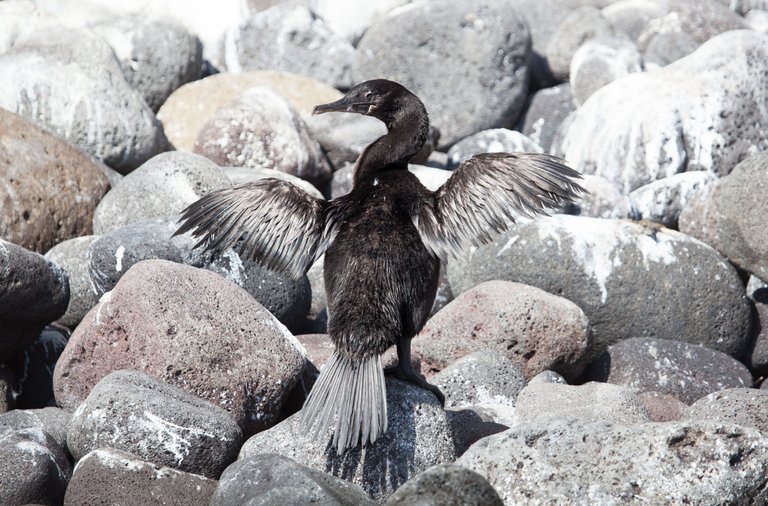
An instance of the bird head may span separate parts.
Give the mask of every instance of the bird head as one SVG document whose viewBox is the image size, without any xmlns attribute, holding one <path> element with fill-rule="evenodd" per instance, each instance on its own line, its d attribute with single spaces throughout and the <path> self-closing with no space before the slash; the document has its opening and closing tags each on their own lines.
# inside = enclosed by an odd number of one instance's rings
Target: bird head
<svg viewBox="0 0 768 506">
<path fill-rule="evenodd" d="M 398 114 L 408 106 L 414 100 L 421 106 L 419 99 L 404 87 L 396 82 L 382 79 L 377 79 L 360 83 L 352 88 L 340 99 L 331 103 L 316 106 L 312 114 L 320 114 L 330 112 L 350 112 L 375 117 L 388 125 L 392 123 Z"/>
</svg>

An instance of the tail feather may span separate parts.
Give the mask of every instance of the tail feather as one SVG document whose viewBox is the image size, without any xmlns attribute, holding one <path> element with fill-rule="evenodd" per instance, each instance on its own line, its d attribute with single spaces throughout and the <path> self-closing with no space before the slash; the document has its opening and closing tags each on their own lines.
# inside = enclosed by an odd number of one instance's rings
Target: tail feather
<svg viewBox="0 0 768 506">
<path fill-rule="evenodd" d="M 333 442 L 339 454 L 361 442 L 364 445 L 375 442 L 387 429 L 386 390 L 380 356 L 367 357 L 361 360 L 354 360 L 334 352 L 321 372 L 303 407 L 300 424 L 301 430 L 316 439 L 324 435 L 329 427 L 334 426 Z"/>
</svg>

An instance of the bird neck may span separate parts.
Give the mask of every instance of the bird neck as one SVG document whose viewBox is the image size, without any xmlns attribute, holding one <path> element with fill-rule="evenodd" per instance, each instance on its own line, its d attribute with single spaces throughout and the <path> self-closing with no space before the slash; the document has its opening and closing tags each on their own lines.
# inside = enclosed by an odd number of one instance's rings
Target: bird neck
<svg viewBox="0 0 768 506">
<path fill-rule="evenodd" d="M 356 185 L 382 171 L 396 169 L 407 169 L 408 163 L 412 158 L 420 152 L 426 140 L 429 127 L 429 119 L 423 106 L 420 102 L 416 105 L 400 111 L 387 125 L 388 133 L 376 140 L 365 149 L 358 159 L 354 175 L 354 184 Z"/>
</svg>

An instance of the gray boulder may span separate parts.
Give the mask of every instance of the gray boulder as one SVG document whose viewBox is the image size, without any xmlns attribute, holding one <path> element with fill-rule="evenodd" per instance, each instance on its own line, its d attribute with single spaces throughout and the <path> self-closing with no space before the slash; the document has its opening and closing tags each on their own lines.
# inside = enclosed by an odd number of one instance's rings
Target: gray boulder
<svg viewBox="0 0 768 506">
<path fill-rule="evenodd" d="M 527 109 L 521 118 L 518 129 L 546 152 L 549 152 L 556 133 L 561 124 L 576 108 L 570 84 L 564 83 L 557 86 L 538 90 L 530 99 Z"/>
<path fill-rule="evenodd" d="M 629 194 L 630 199 L 637 218 L 656 222 L 670 228 L 678 229 L 678 220 L 682 210 L 695 194 L 700 191 L 706 186 L 714 182 L 716 178 L 711 172 L 703 171 L 692 171 L 673 175 L 653 182 L 636 189 Z"/>
<path fill-rule="evenodd" d="M 558 150 L 578 171 L 600 175 L 621 184 L 625 191 L 630 191 L 656 180 L 684 171 L 706 170 L 724 176 L 743 158 L 752 152 L 768 149 L 768 141 L 763 133 L 768 127 L 768 91 L 757 85 L 768 68 L 768 36 L 745 30 L 728 32 L 711 39 L 690 55 L 657 71 L 632 74 L 603 87 L 591 96 L 564 127 L 564 137 Z M 723 110 L 733 111 L 729 114 L 721 114 Z"/>
<path fill-rule="evenodd" d="M 682 401 L 689 404 L 706 395 L 726 388 L 747 387 L 752 386 L 752 377 L 745 366 L 733 358 L 723 353 L 701 346 L 672 340 L 645 338 L 630 338 L 613 345 L 591 365 L 585 376 L 590 379 L 624 385 L 637 392 L 654 391 L 673 395 Z"/>
<path fill-rule="evenodd" d="M 4 413 L 0 417 L 0 438 L 17 430 L 30 429 L 39 429 L 50 435 L 60 448 L 66 448 L 66 433 L 72 414 L 60 408 L 54 407 L 46 407 L 41 409 L 17 409 Z"/>
<path fill-rule="evenodd" d="M 253 454 L 230 465 L 223 473 L 211 502 L 218 506 L 239 506 L 246 503 L 251 506 L 264 505 L 299 506 L 314 504 L 325 506 L 368 505 L 374 504 L 360 486 L 348 482 L 324 472 L 308 467 L 284 456 L 269 454 Z"/>
<path fill-rule="evenodd" d="M 387 397 L 388 431 L 371 446 L 351 448 L 338 456 L 332 444 L 330 429 L 320 440 L 313 440 L 307 435 L 298 431 L 298 413 L 275 426 L 248 439 L 241 450 L 239 459 L 245 459 L 258 454 L 278 454 L 320 471 L 326 472 L 361 486 L 369 496 L 377 500 L 383 500 L 417 473 L 437 464 L 451 463 L 456 457 L 455 451 L 446 414 L 432 393 L 410 384 L 387 378 Z"/>
<path fill-rule="evenodd" d="M 447 152 L 449 159 L 448 169 L 455 169 L 463 162 L 477 154 L 499 152 L 530 152 L 543 153 L 543 148 L 527 137 L 519 132 L 502 128 L 480 131 L 479 132 L 463 139 L 451 147 Z"/>
<path fill-rule="evenodd" d="M 588 192 L 575 202 L 567 204 L 564 209 L 564 213 L 582 216 L 609 219 L 623 219 L 636 217 L 637 213 L 633 208 L 631 199 L 622 189 L 620 185 L 601 176 L 585 175 L 578 183 Z"/>
<path fill-rule="evenodd" d="M 99 295 L 93 288 L 89 271 L 88 253 L 91 246 L 100 236 L 88 235 L 63 241 L 46 252 L 44 257 L 58 265 L 66 272 L 69 281 L 70 295 L 69 302 L 65 312 L 56 322 L 73 330 L 77 326 L 88 311 L 98 303 Z"/>
<path fill-rule="evenodd" d="M 99 382 L 73 414 L 67 433 L 67 446 L 77 461 L 93 450 L 104 447 L 110 447 L 133 454 L 149 462 L 216 479 L 235 458 L 242 443 L 242 432 L 233 418 L 222 408 L 141 372 L 123 370 L 110 373 Z"/>
<path fill-rule="evenodd" d="M 642 70 L 642 61 L 640 53 L 634 43 L 624 37 L 601 37 L 588 40 L 578 48 L 571 59 L 569 77 L 572 91 L 577 104 L 581 105 L 598 89 L 619 78 Z"/>
<path fill-rule="evenodd" d="M 522 110 L 526 96 L 528 75 L 527 59 L 530 51 L 530 40 L 525 22 L 507 2 L 502 0 L 485 0 L 480 3 L 469 0 L 439 0 L 431 2 L 418 3 L 377 20 L 360 40 L 353 74 L 355 82 L 378 78 L 387 78 L 401 83 L 424 101 L 432 122 L 442 132 L 439 147 L 446 147 L 467 136 L 480 131 L 514 123 Z M 456 86 L 456 81 L 445 76 L 449 75 L 462 76 L 461 86 Z"/>
<path fill-rule="evenodd" d="M 529 424 L 483 439 L 471 447 L 456 463 L 485 477 L 494 487 L 506 504 L 620 504 L 624 503 L 675 504 L 692 504 L 763 503 L 768 493 L 768 438 L 753 429 L 722 423 L 690 421 L 625 425 L 591 421 L 565 420 L 545 425 Z"/>
<path fill-rule="evenodd" d="M 503 502 L 489 482 L 477 473 L 459 466 L 446 464 L 432 467 L 418 474 L 397 490 L 386 502 L 386 506 L 421 506 L 432 505 L 455 506 L 502 506 Z"/>
<path fill-rule="evenodd" d="M 752 388 L 727 388 L 710 394 L 701 398 L 691 405 L 687 412 L 687 418 L 691 420 L 710 420 L 720 422 L 731 423 L 754 428 L 768 436 L 768 392 Z"/>
<path fill-rule="evenodd" d="M 768 284 L 754 276 L 750 276 L 747 286 L 747 295 L 754 305 L 753 343 L 751 348 L 745 358 L 745 362 L 755 374 L 763 375 L 768 369 Z"/>
<path fill-rule="evenodd" d="M 634 336 L 660 337 L 702 344 L 737 357 L 748 347 L 751 316 L 741 280 L 735 270 L 712 248 L 685 235 L 652 224 L 559 215 L 516 226 L 493 242 L 474 251 L 466 262 L 449 262 L 448 271 L 451 286 L 457 294 L 488 279 L 504 279 L 532 285 L 575 302 L 586 314 L 593 332 L 590 356 L 596 356 L 612 343 Z"/>
</svg>

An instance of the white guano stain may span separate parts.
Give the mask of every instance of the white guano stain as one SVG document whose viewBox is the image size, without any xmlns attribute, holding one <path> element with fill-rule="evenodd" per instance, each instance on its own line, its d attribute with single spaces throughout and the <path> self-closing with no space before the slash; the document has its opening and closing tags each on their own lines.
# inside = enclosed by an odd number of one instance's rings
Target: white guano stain
<svg viewBox="0 0 768 506">
<path fill-rule="evenodd" d="M 115 265 L 116 272 L 121 272 L 123 267 L 122 262 L 125 251 L 125 247 L 122 245 L 117 248 L 115 255 L 116 261 L 116 267 Z"/>
<path fill-rule="evenodd" d="M 207 431 L 198 428 L 181 426 L 168 421 L 148 411 L 144 411 L 145 420 L 140 420 L 147 432 L 156 434 L 158 444 L 172 454 L 177 466 L 189 455 L 192 445 L 198 443 L 197 439 L 202 438 L 209 438 L 213 439 L 217 437 L 216 435 Z M 184 437 L 183 434 L 188 434 L 196 437 L 191 441 Z"/>
</svg>

